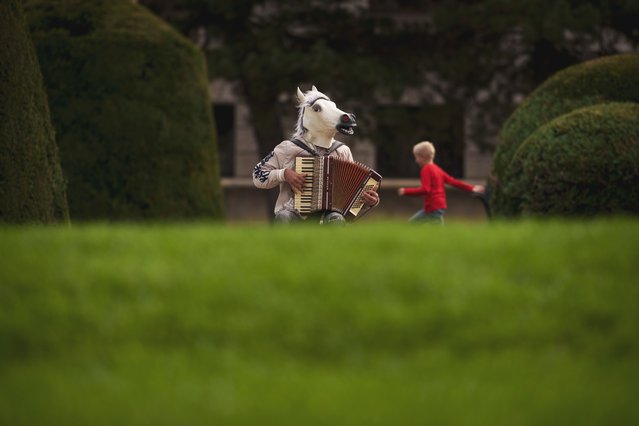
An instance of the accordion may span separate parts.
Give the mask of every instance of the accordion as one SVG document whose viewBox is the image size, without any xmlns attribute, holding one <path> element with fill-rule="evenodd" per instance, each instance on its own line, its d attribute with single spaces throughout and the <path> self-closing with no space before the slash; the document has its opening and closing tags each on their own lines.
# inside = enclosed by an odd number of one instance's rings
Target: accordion
<svg viewBox="0 0 639 426">
<path fill-rule="evenodd" d="M 360 163 L 348 161 L 333 157 L 325 156 L 321 157 L 296 157 L 295 164 L 295 170 L 299 173 L 306 174 L 303 191 L 295 195 L 294 199 L 295 207 L 303 216 L 318 211 L 326 210 L 339 212 L 348 219 L 357 218 L 363 206 L 362 192 L 379 187 L 382 178 L 380 174 Z"/>
</svg>

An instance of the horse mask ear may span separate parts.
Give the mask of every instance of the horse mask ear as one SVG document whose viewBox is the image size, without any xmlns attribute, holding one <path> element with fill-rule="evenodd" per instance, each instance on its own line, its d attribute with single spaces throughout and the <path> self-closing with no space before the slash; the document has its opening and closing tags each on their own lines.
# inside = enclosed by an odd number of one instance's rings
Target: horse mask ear
<svg viewBox="0 0 639 426">
<path fill-rule="evenodd" d="M 297 96 L 298 100 L 300 103 L 301 104 L 305 102 L 305 97 L 301 90 L 297 86 Z"/>
<path fill-rule="evenodd" d="M 318 92 L 318 90 L 314 84 L 312 87 L 312 91 L 314 91 Z"/>
</svg>

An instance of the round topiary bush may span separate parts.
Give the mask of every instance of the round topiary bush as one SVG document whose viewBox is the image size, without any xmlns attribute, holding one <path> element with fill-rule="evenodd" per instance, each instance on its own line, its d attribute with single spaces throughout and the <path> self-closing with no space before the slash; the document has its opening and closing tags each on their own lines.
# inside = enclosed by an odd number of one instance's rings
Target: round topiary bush
<svg viewBox="0 0 639 426">
<path fill-rule="evenodd" d="M 59 162 L 50 115 L 41 75 L 33 44 L 27 28 L 21 1 L 15 0 L 0 1 L 0 222 L 16 223 L 35 222 L 48 223 L 68 220 L 68 209 L 65 191 L 65 185 Z"/>
<path fill-rule="evenodd" d="M 64 172 L 67 178 L 69 207 L 72 220 L 86 220 L 220 218 L 223 213 L 218 167 L 217 146 L 208 94 L 208 84 L 203 54 L 189 41 L 143 7 L 126 0 L 93 1 L 73 0 L 25 0 L 25 6 L 47 89 Z"/>
<path fill-rule="evenodd" d="M 560 71 L 543 83 L 525 99 L 504 124 L 500 136 L 494 159 L 494 175 L 501 181 L 504 172 L 521 143 L 539 127 L 557 117 L 582 107 L 609 102 L 639 102 L 639 54 L 631 53 L 600 58 L 572 66 Z"/>
<path fill-rule="evenodd" d="M 582 108 L 562 116 L 541 127 L 526 139 L 517 151 L 504 174 L 502 190 L 508 202 L 502 209 L 513 216 L 518 214 L 576 216 L 591 216 L 597 214 L 639 213 L 639 103 L 608 103 Z"/>
</svg>

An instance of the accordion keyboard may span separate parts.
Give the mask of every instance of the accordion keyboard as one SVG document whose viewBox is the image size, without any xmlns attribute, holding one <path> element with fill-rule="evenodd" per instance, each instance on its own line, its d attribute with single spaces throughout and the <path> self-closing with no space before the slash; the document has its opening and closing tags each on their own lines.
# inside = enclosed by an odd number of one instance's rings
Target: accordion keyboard
<svg viewBox="0 0 639 426">
<path fill-rule="evenodd" d="M 301 194 L 297 194 L 295 198 L 295 208 L 303 215 L 311 213 L 314 210 L 313 205 L 313 188 L 315 169 L 315 161 L 314 157 L 297 157 L 296 160 L 295 170 L 299 173 L 305 174 L 305 180 L 302 192 Z"/>
</svg>

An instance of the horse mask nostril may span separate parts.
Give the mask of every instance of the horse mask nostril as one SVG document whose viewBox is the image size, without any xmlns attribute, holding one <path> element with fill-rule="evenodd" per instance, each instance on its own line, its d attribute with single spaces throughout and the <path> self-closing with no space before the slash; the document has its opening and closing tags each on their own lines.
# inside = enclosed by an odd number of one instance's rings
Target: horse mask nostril
<svg viewBox="0 0 639 426">
<path fill-rule="evenodd" d="M 343 114 L 341 117 L 341 121 L 344 123 L 348 123 L 351 122 L 351 117 L 347 114 Z"/>
</svg>

